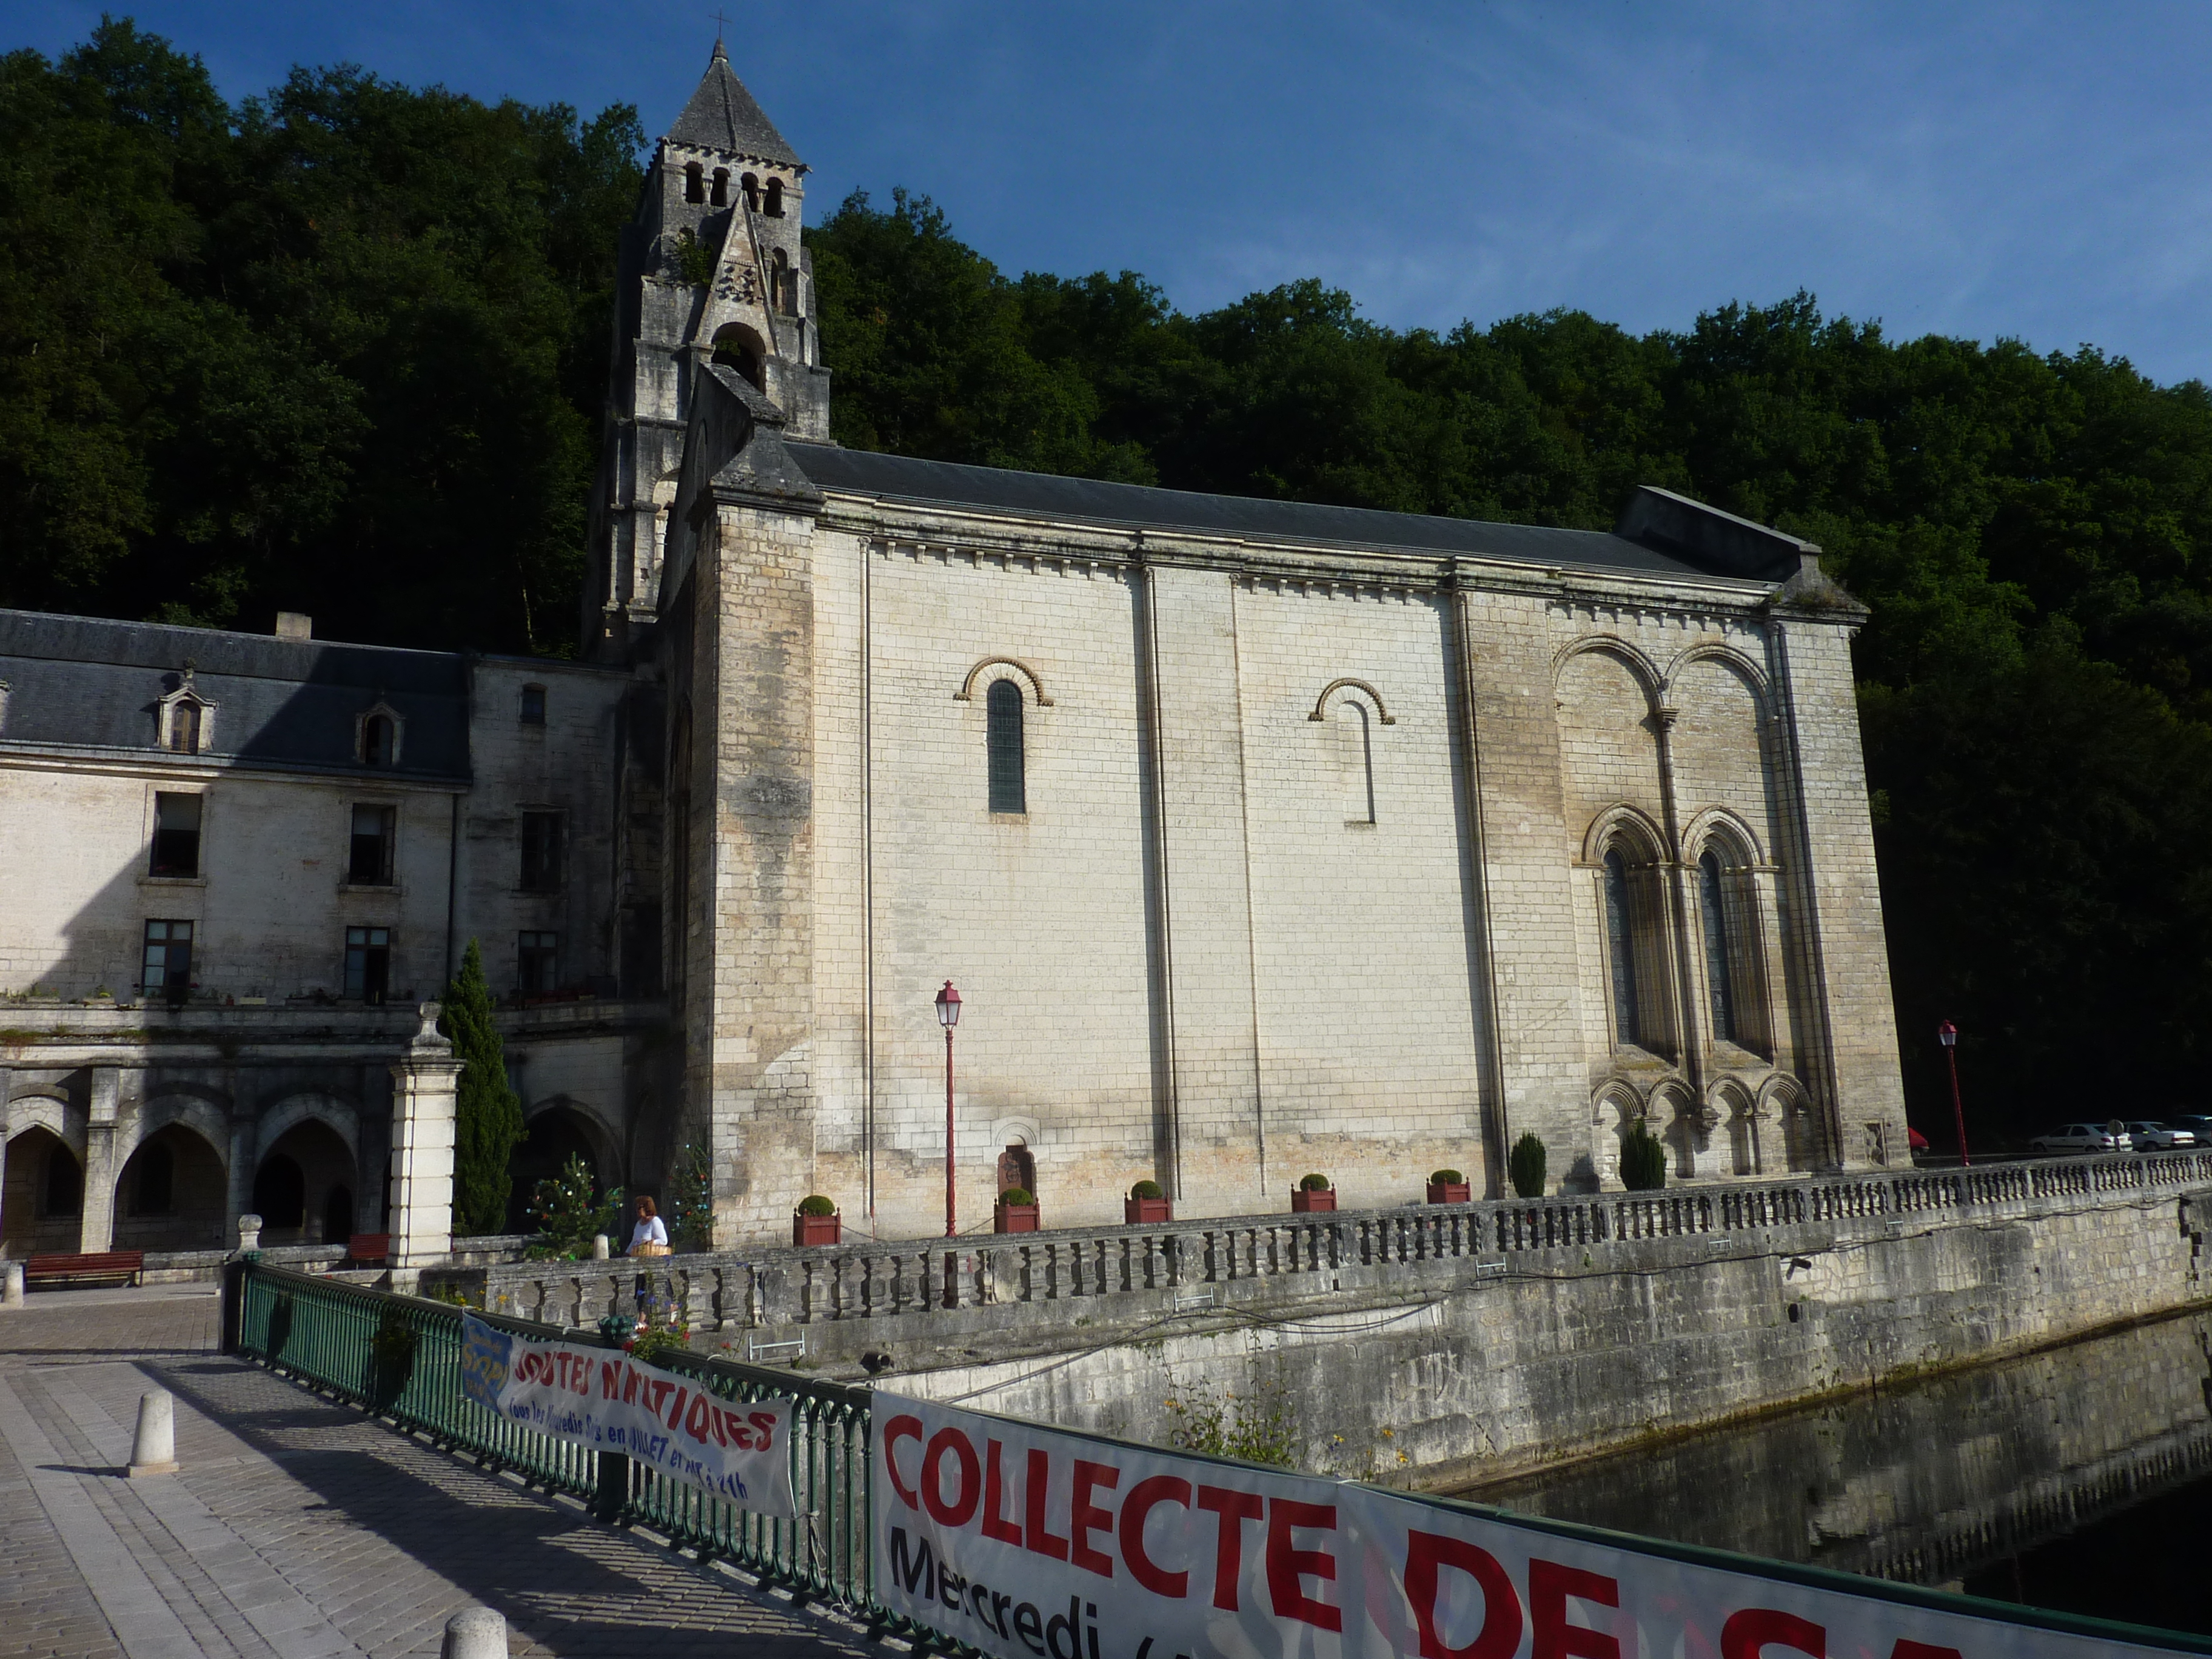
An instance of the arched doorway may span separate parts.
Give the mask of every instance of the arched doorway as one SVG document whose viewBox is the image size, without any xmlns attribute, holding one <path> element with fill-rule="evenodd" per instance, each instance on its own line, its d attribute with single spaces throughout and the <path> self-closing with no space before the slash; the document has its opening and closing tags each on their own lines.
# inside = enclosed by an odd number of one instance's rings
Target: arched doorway
<svg viewBox="0 0 2212 1659">
<path fill-rule="evenodd" d="M 4 1218 L 4 1245 L 7 1255 L 19 1259 L 33 1254 L 75 1252 L 79 1243 L 82 1205 L 82 1171 L 81 1164 L 66 1143 L 51 1130 L 35 1124 L 7 1141 L 5 1191 L 0 1193 L 0 1218 Z"/>
<path fill-rule="evenodd" d="M 352 1154 L 343 1137 L 319 1120 L 307 1118 L 286 1131 L 264 1152 L 253 1186 L 254 1209 L 263 1218 L 263 1241 L 269 1244 L 342 1243 L 352 1228 L 357 1176 Z M 331 1231 L 333 1222 L 343 1223 L 347 1233 Z"/>
<path fill-rule="evenodd" d="M 219 1248 L 224 1242 L 228 1181 L 222 1157 L 197 1131 L 181 1123 L 170 1123 L 143 1139 L 126 1162 L 115 1188 L 113 1245 L 121 1249 L 181 1250 Z"/>
<path fill-rule="evenodd" d="M 520 1234 L 532 1230 L 525 1212 L 540 1182 L 560 1174 L 572 1157 L 580 1157 L 591 1170 L 595 1187 L 603 1187 L 613 1176 L 600 1165 L 598 1127 L 584 1114 L 572 1107 L 555 1105 L 536 1113 L 528 1121 L 525 1139 L 517 1146 L 510 1161 L 511 1182 L 507 1231 Z"/>
</svg>

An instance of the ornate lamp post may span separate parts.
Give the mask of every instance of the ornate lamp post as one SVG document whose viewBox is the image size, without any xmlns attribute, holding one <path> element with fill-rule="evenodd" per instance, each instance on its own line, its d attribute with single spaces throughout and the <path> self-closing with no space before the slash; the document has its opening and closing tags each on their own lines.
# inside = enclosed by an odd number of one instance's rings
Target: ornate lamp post
<svg viewBox="0 0 2212 1659">
<path fill-rule="evenodd" d="M 949 978 L 935 1000 L 936 1012 L 945 1031 L 946 1125 L 945 1182 L 946 1237 L 956 1236 L 953 1052 L 953 1036 L 960 1012 L 961 997 Z"/>
<path fill-rule="evenodd" d="M 1957 1028 L 1948 1018 L 1940 1024 L 1937 1035 L 1946 1054 L 1954 1106 L 1954 1121 L 1962 1167 L 1970 1166 L 1971 1163 L 1963 1119 L 1963 1113 L 1955 1062 L 1955 1048 L 1958 1038 Z"/>
</svg>

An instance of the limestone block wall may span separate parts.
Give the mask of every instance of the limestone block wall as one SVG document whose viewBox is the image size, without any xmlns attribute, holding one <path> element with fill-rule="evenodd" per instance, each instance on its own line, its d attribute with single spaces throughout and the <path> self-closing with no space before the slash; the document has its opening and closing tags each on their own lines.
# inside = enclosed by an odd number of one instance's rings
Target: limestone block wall
<svg viewBox="0 0 2212 1659">
<path fill-rule="evenodd" d="M 453 790 L 370 775 L 346 780 L 261 775 L 227 767 L 57 768 L 13 763 L 0 771 L 0 865 L 38 878 L 0 884 L 0 988 L 23 992 L 37 983 L 67 999 L 105 988 L 124 1000 L 137 995 L 148 920 L 191 921 L 197 994 L 214 999 L 343 994 L 346 928 L 367 926 L 391 930 L 390 988 L 396 1000 L 443 984 Z M 156 793 L 192 793 L 203 796 L 199 876 L 174 879 L 149 874 Z M 392 884 L 357 888 L 348 882 L 353 810 L 359 804 L 393 807 L 397 833 Z"/>
</svg>

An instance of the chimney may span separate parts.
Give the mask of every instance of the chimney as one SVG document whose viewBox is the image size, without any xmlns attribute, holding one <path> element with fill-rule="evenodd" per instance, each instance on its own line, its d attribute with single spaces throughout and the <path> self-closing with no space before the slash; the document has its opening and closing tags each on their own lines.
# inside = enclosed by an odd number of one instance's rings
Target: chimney
<svg viewBox="0 0 2212 1659">
<path fill-rule="evenodd" d="M 313 639 L 312 617 L 307 614 L 280 611 L 276 617 L 275 635 L 278 638 L 305 641 Z"/>
</svg>

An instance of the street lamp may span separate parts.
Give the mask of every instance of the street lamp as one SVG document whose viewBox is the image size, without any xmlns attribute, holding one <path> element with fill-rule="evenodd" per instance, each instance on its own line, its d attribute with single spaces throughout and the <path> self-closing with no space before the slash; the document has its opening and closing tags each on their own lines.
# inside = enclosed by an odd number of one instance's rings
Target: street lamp
<svg viewBox="0 0 2212 1659">
<path fill-rule="evenodd" d="M 1955 1048 L 1958 1038 L 1958 1029 L 1947 1018 L 1940 1024 L 1937 1036 L 1945 1051 L 1948 1067 L 1954 1108 L 1954 1121 L 1962 1167 L 1970 1166 L 1971 1159 L 1968 1152 L 1955 1060 Z"/>
<path fill-rule="evenodd" d="M 953 1054 L 953 1034 L 959 1018 L 961 997 L 949 978 L 935 1000 L 936 1011 L 945 1036 L 945 1097 L 946 1123 L 945 1182 L 946 1237 L 956 1236 Z"/>
</svg>

